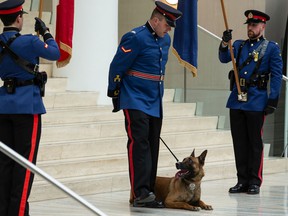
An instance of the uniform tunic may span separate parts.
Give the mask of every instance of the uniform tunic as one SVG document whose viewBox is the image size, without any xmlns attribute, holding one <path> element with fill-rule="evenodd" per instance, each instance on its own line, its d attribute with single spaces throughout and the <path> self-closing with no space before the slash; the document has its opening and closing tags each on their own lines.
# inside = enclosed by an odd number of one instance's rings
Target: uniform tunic
<svg viewBox="0 0 288 216">
<path fill-rule="evenodd" d="M 239 109 L 249 111 L 263 111 L 266 106 L 269 98 L 272 101 L 278 101 L 279 96 L 281 87 L 282 77 L 282 68 L 283 66 L 280 48 L 275 42 L 269 41 L 266 51 L 259 68 L 258 71 L 259 74 L 270 73 L 271 75 L 270 93 L 268 96 L 268 91 L 259 89 L 255 86 L 248 88 L 248 101 L 243 103 L 238 100 L 237 94 L 238 96 L 236 85 L 235 84 L 233 90 L 231 93 L 227 103 L 227 108 L 235 109 Z M 263 42 L 264 38 L 263 37 L 258 40 L 253 41 L 249 40 L 245 43 L 243 47 L 239 58 L 238 57 L 238 53 L 243 40 L 239 40 L 235 41 L 233 45 L 234 49 L 234 53 L 235 59 L 239 59 L 238 65 L 241 65 L 258 47 Z M 239 72 L 239 79 L 243 78 L 247 80 L 251 77 L 257 63 L 253 59 L 249 64 L 242 68 Z M 226 63 L 231 61 L 231 57 L 227 47 L 224 49 L 220 49 L 219 58 L 222 63 Z"/>
<path fill-rule="evenodd" d="M 247 102 L 238 101 L 238 93 L 235 83 L 227 103 L 227 108 L 230 108 L 230 121 L 234 150 L 237 173 L 238 183 L 246 185 L 256 185 L 261 186 L 262 181 L 263 161 L 263 151 L 262 130 L 264 122 L 264 109 L 268 104 L 276 108 L 280 92 L 282 76 L 282 60 L 279 47 L 275 42 L 269 41 L 260 65 L 257 71 L 258 75 L 270 74 L 270 93 L 266 88 L 262 89 L 255 85 L 246 87 L 245 85 L 241 87 L 241 91 L 247 91 Z M 259 40 L 247 40 L 244 44 L 244 40 L 236 40 L 233 45 L 235 59 L 238 59 L 237 65 L 242 67 L 242 63 L 260 46 L 264 39 L 262 36 Z M 251 62 L 238 71 L 239 75 L 239 79 L 245 80 L 245 82 L 249 81 L 254 77 L 253 73 L 259 60 L 255 55 Z M 227 47 L 223 48 L 220 44 L 219 53 L 219 58 L 222 63 L 226 63 L 231 61 L 231 57 Z M 243 46 L 241 52 L 240 51 L 241 44 Z M 256 80 L 251 80 L 255 83 Z M 259 50 L 258 54 L 262 52 Z"/>
<path fill-rule="evenodd" d="M 29 85 L 16 87 L 15 93 L 8 94 L 5 86 L 0 87 L 0 141 L 8 146 L 31 162 L 35 164 L 36 162 L 41 133 L 41 115 L 46 112 L 42 99 L 39 86 L 31 84 Z M 31 190 L 34 174 L 27 170 L 0 152 L 0 215 L 7 216 L 13 215 L 25 216 L 29 216 L 29 205 L 27 201 Z M 30 35 L 20 35 L 11 43 L 10 48 L 20 57 L 33 64 L 39 64 L 39 57 L 51 60 L 57 60 L 60 56 L 60 52 L 58 46 L 53 38 L 46 39 L 45 43 L 36 36 Z M 3 81 L 7 78 L 15 78 L 19 81 L 33 80 L 34 76 L 15 63 L 10 54 L 6 53 L 1 60 L 0 65 L 0 77 Z M 18 33 L 18 29 L 14 28 L 4 28 L 4 32 L 0 36 L 0 40 L 6 43 L 10 38 Z M 2 47 L 0 47 L 0 52 L 2 51 Z"/>
<path fill-rule="evenodd" d="M 170 36 L 167 34 L 162 38 L 151 32 L 149 24 L 136 28 L 124 35 L 122 38 L 116 54 L 110 66 L 108 92 L 116 89 L 116 86 L 120 84 L 114 81 L 118 75 L 121 80 L 119 97 L 120 103 L 119 105 L 120 109 L 133 109 L 140 110 L 151 116 L 158 117 L 162 117 L 162 99 L 164 92 L 164 84 L 162 80 L 154 81 L 133 76 L 126 75 L 126 72 L 130 70 L 137 71 L 151 75 L 165 75 L 165 68 L 168 58 L 168 53 L 171 41 Z"/>
<path fill-rule="evenodd" d="M 35 85 L 28 85 L 26 86 L 22 86 L 17 88 L 15 94 L 8 94 L 4 86 L 0 87 L 0 114 L 42 114 L 46 112 L 40 94 L 39 87 Z M 10 47 L 19 57 L 23 58 L 29 62 L 35 64 L 39 64 L 39 57 L 41 57 L 50 60 L 57 60 L 60 55 L 57 44 L 54 39 L 49 39 L 44 43 L 36 36 L 31 35 L 22 35 L 16 38 L 12 43 Z M 31 80 L 35 76 L 25 70 L 20 66 L 16 64 L 9 54 L 5 54 L 0 64 L 0 76 L 2 80 L 6 78 L 12 77 L 16 78 L 20 80 Z M 12 31 L 5 31 L 0 35 L 0 39 L 6 43 L 11 37 L 17 33 L 17 31 L 10 30 Z M 2 51 L 2 47 L 0 47 L 0 52 Z"/>
<path fill-rule="evenodd" d="M 167 33 L 163 38 L 157 36 L 148 22 L 145 25 L 141 26 L 125 34 L 122 38 L 113 61 L 111 62 L 109 76 L 108 96 L 118 98 L 118 103 L 119 109 L 123 109 L 125 118 L 125 126 L 128 139 L 127 146 L 131 191 L 134 197 L 139 197 L 146 196 L 149 192 L 153 192 L 156 178 L 159 149 L 159 140 L 162 124 L 162 99 L 164 92 L 163 77 L 165 73 L 165 68 L 168 58 L 168 53 L 171 41 L 170 37 Z M 141 77 L 128 74 L 129 70 L 137 73 L 141 73 Z M 116 94 L 119 89 L 120 91 L 119 95 Z"/>
</svg>

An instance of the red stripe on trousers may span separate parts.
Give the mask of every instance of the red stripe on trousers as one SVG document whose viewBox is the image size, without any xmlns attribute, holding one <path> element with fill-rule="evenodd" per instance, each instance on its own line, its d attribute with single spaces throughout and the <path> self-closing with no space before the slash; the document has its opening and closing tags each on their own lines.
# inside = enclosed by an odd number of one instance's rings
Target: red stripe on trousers
<svg viewBox="0 0 288 216">
<path fill-rule="evenodd" d="M 127 122 L 128 122 L 127 127 L 127 133 L 130 141 L 129 145 L 128 154 L 129 161 L 130 175 L 131 191 L 133 195 L 133 197 L 135 197 L 134 188 L 134 173 L 133 156 L 133 150 L 134 140 L 132 136 L 131 123 L 130 115 L 129 114 L 128 110 L 124 110 Z"/>
<path fill-rule="evenodd" d="M 25 212 L 25 208 L 26 206 L 28 193 L 30 177 L 31 176 L 31 172 L 27 169 L 24 183 L 22 196 L 20 204 L 19 212 L 19 216 L 24 216 Z M 35 114 L 33 117 L 33 127 L 31 141 L 31 149 L 29 157 L 28 161 L 33 162 L 34 154 L 36 146 L 38 129 L 38 120 L 39 122 L 38 114 Z"/>
<path fill-rule="evenodd" d="M 260 166 L 258 172 L 258 176 L 261 181 L 261 185 L 263 180 L 262 178 L 264 178 L 262 176 L 263 164 L 263 160 L 264 154 L 263 156 L 264 152 L 264 148 L 262 151 L 261 157 L 261 161 Z"/>
<path fill-rule="evenodd" d="M 263 175 L 262 169 L 263 171 L 263 165 L 264 151 L 264 145 L 263 143 L 263 148 L 261 156 L 261 161 L 260 166 L 258 172 L 258 176 L 261 181 L 261 185 L 262 184 L 263 178 L 262 173 Z M 263 120 L 263 124 L 264 126 L 264 124 L 266 117 L 264 114 Z M 262 125 L 261 133 L 262 138 L 263 136 L 263 126 Z"/>
</svg>

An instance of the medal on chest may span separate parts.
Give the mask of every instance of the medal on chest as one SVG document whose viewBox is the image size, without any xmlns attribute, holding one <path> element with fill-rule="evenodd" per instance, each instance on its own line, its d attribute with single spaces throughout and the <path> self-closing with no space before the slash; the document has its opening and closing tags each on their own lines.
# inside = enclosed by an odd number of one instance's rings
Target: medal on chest
<svg viewBox="0 0 288 216">
<path fill-rule="evenodd" d="M 252 54 L 254 61 L 255 62 L 257 62 L 259 58 L 259 51 L 258 53 L 255 49 Z"/>
</svg>

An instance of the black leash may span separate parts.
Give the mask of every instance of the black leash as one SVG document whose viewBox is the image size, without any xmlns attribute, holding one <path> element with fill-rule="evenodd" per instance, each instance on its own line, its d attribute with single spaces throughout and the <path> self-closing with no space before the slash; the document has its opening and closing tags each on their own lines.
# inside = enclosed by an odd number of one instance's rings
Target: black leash
<svg viewBox="0 0 288 216">
<path fill-rule="evenodd" d="M 177 162 L 179 162 L 178 158 L 177 158 L 168 146 L 160 136 L 160 139 L 170 152 L 174 157 L 175 158 Z"/>
</svg>

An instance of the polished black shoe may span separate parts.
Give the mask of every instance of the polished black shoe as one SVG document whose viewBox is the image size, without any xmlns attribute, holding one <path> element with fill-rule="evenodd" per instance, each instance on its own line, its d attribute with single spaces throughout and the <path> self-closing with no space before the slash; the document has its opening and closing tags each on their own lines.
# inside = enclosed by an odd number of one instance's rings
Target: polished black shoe
<svg viewBox="0 0 288 216">
<path fill-rule="evenodd" d="M 260 192 L 260 186 L 256 185 L 251 185 L 248 187 L 247 194 L 251 194 L 251 195 L 255 194 L 259 194 Z"/>
<path fill-rule="evenodd" d="M 147 203 L 154 201 L 156 197 L 154 193 L 152 192 L 149 193 L 136 198 L 135 199 L 133 203 L 133 207 L 134 205 L 138 206 L 142 204 Z"/>
<path fill-rule="evenodd" d="M 248 186 L 243 184 L 238 184 L 240 183 L 236 184 L 233 188 L 232 186 L 229 190 L 229 193 L 240 193 L 247 192 L 248 190 Z"/>
<path fill-rule="evenodd" d="M 165 207 L 163 203 L 155 200 L 152 200 L 154 201 L 143 203 L 135 203 L 135 202 L 134 200 L 133 207 L 139 207 L 154 208 L 163 208 Z"/>
</svg>

